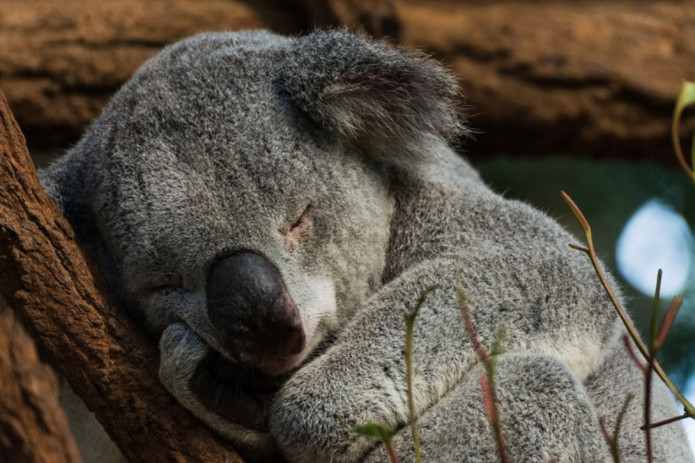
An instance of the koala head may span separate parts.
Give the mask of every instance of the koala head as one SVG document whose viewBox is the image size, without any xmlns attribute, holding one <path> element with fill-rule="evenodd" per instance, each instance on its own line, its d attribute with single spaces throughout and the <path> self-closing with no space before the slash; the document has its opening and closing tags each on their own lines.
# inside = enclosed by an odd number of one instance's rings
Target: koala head
<svg viewBox="0 0 695 463">
<path fill-rule="evenodd" d="M 382 273 L 387 262 L 391 220 L 398 199 L 389 182 L 390 177 L 433 161 L 427 146 L 462 134 L 455 107 L 456 86 L 450 75 L 428 59 L 343 31 L 324 31 L 298 38 L 286 38 L 259 31 L 201 35 L 170 46 L 142 66 L 115 96 L 78 145 L 41 174 L 45 188 L 61 206 L 84 247 L 95 256 L 108 279 L 130 309 L 155 337 L 173 323 L 183 323 L 227 363 L 274 376 L 293 370 L 318 346 L 338 332 L 370 294 L 382 284 Z"/>
</svg>

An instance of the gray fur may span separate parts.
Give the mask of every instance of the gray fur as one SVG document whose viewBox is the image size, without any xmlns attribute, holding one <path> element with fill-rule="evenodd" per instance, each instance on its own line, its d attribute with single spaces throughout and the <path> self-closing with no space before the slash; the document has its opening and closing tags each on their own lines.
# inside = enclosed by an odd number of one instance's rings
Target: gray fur
<svg viewBox="0 0 695 463">
<path fill-rule="evenodd" d="M 75 148 L 41 174 L 46 189 L 60 204 L 85 247 L 94 253 L 114 288 L 161 346 L 160 377 L 167 388 L 200 419 L 237 444 L 248 458 L 265 458 L 277 448 L 292 462 L 385 460 L 375 441 L 352 433 L 351 427 L 374 420 L 397 429 L 396 444 L 407 462 L 413 456 L 408 432 L 404 362 L 404 316 L 430 284 L 439 286 L 425 301 L 416 325 L 414 391 L 427 461 L 492 461 L 496 455 L 479 390 L 480 364 L 463 327 L 454 287 L 460 278 L 481 340 L 488 347 L 501 327 L 507 332 L 497 377 L 503 425 L 514 461 L 606 461 L 608 454 L 596 420 L 599 414 L 613 420 L 627 390 L 641 390 L 640 378 L 619 347 L 620 324 L 586 257 L 566 246 L 576 240 L 540 211 L 493 193 L 447 143 L 466 132 L 457 116 L 455 79 L 433 60 L 343 31 L 325 31 L 290 39 L 263 32 L 200 35 L 169 47 L 144 65 L 121 90 Z M 191 386 L 206 355 L 216 351 L 230 359 L 205 307 L 206 270 L 218 255 L 238 249 L 254 250 L 274 262 L 301 314 L 308 345 L 299 355 L 258 364 L 282 384 L 267 408 L 260 398 L 255 408 L 240 402 L 234 385 L 221 381 L 214 392 L 219 407 L 206 406 Z M 657 461 L 692 461 L 679 424 L 656 434 Z M 640 404 L 634 401 L 621 442 L 626 462 L 643 461 Z M 672 401 L 658 384 L 658 420 L 677 413 Z M 299 240 L 290 231 L 304 210 L 311 223 Z M 227 401 L 238 404 L 237 413 L 220 412 Z"/>
</svg>

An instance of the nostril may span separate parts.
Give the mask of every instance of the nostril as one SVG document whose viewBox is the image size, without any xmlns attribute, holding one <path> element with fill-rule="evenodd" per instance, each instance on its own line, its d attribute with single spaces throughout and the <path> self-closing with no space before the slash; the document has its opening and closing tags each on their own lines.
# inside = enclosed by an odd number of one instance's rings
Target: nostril
<svg viewBox="0 0 695 463">
<path fill-rule="evenodd" d="M 285 338 L 284 347 L 284 353 L 287 355 L 293 355 L 301 353 L 305 349 L 306 345 L 306 337 L 304 331 L 301 327 L 290 327 L 287 331 Z"/>
<path fill-rule="evenodd" d="M 262 357 L 271 356 L 289 357 L 300 353 L 306 348 L 306 338 L 301 320 L 300 312 L 286 288 L 279 270 L 268 258 L 252 251 L 238 251 L 215 260 L 208 271 L 206 285 L 207 310 L 209 318 L 217 333 L 220 341 L 229 355 L 238 360 L 240 364 L 251 367 L 260 362 Z"/>
</svg>

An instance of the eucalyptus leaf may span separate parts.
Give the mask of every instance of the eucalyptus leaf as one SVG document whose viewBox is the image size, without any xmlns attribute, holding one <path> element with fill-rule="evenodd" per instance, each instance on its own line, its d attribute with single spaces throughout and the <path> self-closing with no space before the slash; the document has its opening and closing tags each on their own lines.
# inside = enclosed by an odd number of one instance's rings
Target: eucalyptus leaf
<svg viewBox="0 0 695 463">
<path fill-rule="evenodd" d="M 389 443 L 395 432 L 394 430 L 383 425 L 378 423 L 370 422 L 363 425 L 360 425 L 353 428 L 353 431 L 361 435 L 374 438 L 384 443 Z"/>
<path fill-rule="evenodd" d="M 502 346 L 505 335 L 506 334 L 504 326 L 503 326 L 498 329 L 491 348 L 490 355 L 494 357 L 499 355 L 504 351 Z"/>
<path fill-rule="evenodd" d="M 687 82 L 687 81 L 683 83 L 677 102 L 676 107 L 676 112 L 678 113 L 682 112 L 684 108 L 692 104 L 695 104 L 695 82 Z"/>
<path fill-rule="evenodd" d="M 695 183 L 695 137 L 691 150 L 691 162 L 690 167 L 686 161 L 683 152 L 680 146 L 679 135 L 679 128 L 681 116 L 684 109 L 689 106 L 695 104 L 695 83 L 685 81 L 682 86 L 680 93 L 675 106 L 672 124 L 672 139 L 678 160 L 681 165 Z"/>
</svg>

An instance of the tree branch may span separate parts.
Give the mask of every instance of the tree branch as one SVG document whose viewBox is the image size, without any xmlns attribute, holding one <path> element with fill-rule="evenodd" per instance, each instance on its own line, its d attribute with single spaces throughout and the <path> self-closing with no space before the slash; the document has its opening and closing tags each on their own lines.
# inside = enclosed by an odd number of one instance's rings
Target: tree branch
<svg viewBox="0 0 695 463">
<path fill-rule="evenodd" d="M 220 441 L 170 396 L 157 379 L 158 352 L 133 322 L 122 313 L 99 272 L 88 263 L 75 241 L 74 233 L 54 202 L 46 196 L 37 177 L 22 134 L 7 105 L 4 95 L 0 91 L 0 291 L 36 340 L 38 345 L 96 416 L 127 458 L 133 462 L 242 462 L 230 446 Z"/>
<path fill-rule="evenodd" d="M 60 404 L 59 382 L 52 368 L 41 361 L 34 343 L 0 295 L 0 461 L 20 463 L 81 463 L 80 456 L 68 426 L 67 420 Z"/>
</svg>

